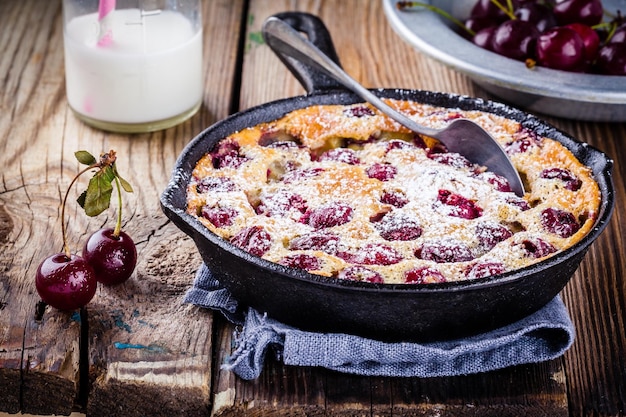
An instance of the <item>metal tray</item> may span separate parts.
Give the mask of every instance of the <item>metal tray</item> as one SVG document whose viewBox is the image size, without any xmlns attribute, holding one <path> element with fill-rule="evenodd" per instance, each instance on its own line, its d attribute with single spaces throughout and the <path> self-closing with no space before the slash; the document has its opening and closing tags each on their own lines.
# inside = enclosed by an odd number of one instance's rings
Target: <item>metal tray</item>
<svg viewBox="0 0 626 417">
<path fill-rule="evenodd" d="M 531 112 L 584 121 L 622 122 L 626 120 L 626 76 L 611 76 L 568 72 L 539 67 L 528 69 L 523 62 L 504 57 L 476 46 L 461 36 L 447 19 L 429 10 L 400 11 L 396 6 L 397 0 L 383 0 L 385 14 L 391 25 L 401 38 L 423 53 L 453 69 L 467 75 L 475 82 L 500 100 Z M 438 7 L 461 19 L 467 17 L 475 0 L 430 0 L 429 3 Z M 604 8 L 611 13 L 619 10 L 626 11 L 626 0 L 603 0 Z"/>
</svg>

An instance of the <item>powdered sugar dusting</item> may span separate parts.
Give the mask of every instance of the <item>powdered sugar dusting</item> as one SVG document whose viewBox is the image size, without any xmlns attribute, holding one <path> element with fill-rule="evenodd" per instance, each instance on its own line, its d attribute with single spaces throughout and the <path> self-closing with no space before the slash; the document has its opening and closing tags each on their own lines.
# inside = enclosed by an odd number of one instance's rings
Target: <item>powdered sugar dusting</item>
<svg viewBox="0 0 626 417">
<path fill-rule="evenodd" d="M 367 104 L 316 106 L 294 111 L 279 120 L 233 133 L 197 164 L 187 190 L 188 211 L 212 231 L 254 254 L 275 262 L 327 276 L 373 282 L 418 284 L 479 278 L 515 269 L 536 262 L 575 243 L 590 229 L 600 200 L 598 187 L 585 167 L 558 142 L 534 136 L 520 127 L 519 123 L 488 113 L 443 108 L 411 102 L 388 100 L 390 104 L 422 124 L 438 128 L 455 118 L 464 117 L 477 122 L 512 152 L 510 157 L 527 182 L 523 200 L 512 193 L 505 180 L 472 164 L 459 154 L 449 153 L 431 137 L 417 137 Z M 567 228 L 560 227 L 557 220 L 566 218 L 571 222 Z M 267 132 L 280 132 L 280 136 L 269 141 Z M 276 141 L 289 138 L 289 146 L 278 146 Z"/>
</svg>

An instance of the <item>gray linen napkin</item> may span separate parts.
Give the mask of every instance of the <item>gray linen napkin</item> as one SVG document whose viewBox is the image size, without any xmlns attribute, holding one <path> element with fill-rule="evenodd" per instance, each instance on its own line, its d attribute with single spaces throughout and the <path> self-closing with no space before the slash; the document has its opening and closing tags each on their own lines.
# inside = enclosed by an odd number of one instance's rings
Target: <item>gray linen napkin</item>
<svg viewBox="0 0 626 417">
<path fill-rule="evenodd" d="M 236 349 L 223 367 L 248 380 L 255 379 L 260 375 L 268 348 L 278 349 L 285 365 L 316 366 L 351 374 L 375 376 L 419 377 L 438 377 L 480 373 L 516 365 L 546 361 L 559 357 L 571 346 L 575 337 L 575 331 L 563 302 L 558 296 L 537 312 L 519 321 L 486 333 L 461 339 L 430 343 L 388 343 L 347 334 L 317 333 L 303 331 L 276 321 L 251 308 L 242 308 L 226 289 L 222 287 L 204 264 L 197 272 L 193 287 L 188 290 L 184 302 L 220 311 L 233 323 L 241 324 L 243 328 L 238 337 Z"/>
</svg>

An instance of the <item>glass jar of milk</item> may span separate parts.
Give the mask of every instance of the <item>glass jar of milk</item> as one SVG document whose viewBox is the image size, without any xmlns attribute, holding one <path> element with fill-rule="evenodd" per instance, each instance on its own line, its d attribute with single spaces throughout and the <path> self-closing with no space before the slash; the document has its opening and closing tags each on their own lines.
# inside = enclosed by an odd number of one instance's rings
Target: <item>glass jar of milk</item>
<svg viewBox="0 0 626 417">
<path fill-rule="evenodd" d="M 203 93 L 202 60 L 202 24 L 200 0 L 63 0 L 66 89 L 69 106 L 80 119 L 92 126 L 109 131 L 132 133 L 161 130 L 178 124 L 195 114 L 201 105 Z"/>
</svg>

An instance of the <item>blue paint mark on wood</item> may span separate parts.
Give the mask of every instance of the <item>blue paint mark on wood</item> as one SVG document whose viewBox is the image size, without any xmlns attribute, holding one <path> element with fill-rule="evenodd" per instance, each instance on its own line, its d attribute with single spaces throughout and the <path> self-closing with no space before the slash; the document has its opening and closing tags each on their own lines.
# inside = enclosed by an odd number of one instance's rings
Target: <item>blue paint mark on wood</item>
<svg viewBox="0 0 626 417">
<path fill-rule="evenodd" d="M 162 353 L 167 352 L 167 350 L 160 346 L 154 345 L 133 344 L 118 342 L 114 342 L 114 347 L 118 349 L 138 349 L 145 350 L 153 352 Z"/>
<path fill-rule="evenodd" d="M 146 326 L 153 329 L 156 328 L 156 325 L 150 323 L 143 320 L 138 320 L 138 323 L 142 325 Z"/>
<path fill-rule="evenodd" d="M 112 317 L 114 321 L 115 326 L 130 333 L 132 333 L 132 331 L 131 326 L 124 321 L 123 314 L 121 310 L 117 310 L 112 313 Z"/>
</svg>

